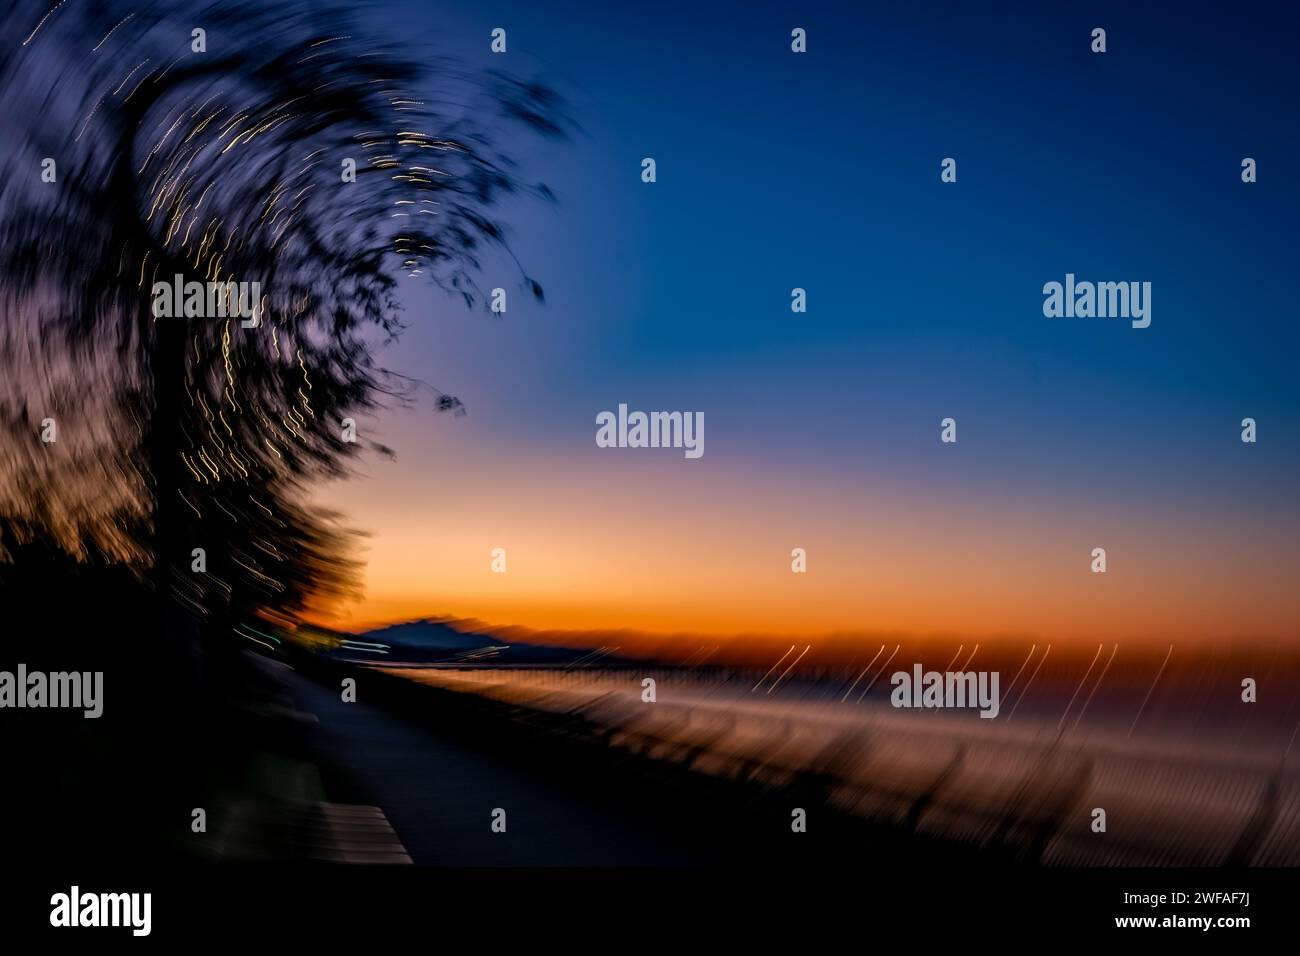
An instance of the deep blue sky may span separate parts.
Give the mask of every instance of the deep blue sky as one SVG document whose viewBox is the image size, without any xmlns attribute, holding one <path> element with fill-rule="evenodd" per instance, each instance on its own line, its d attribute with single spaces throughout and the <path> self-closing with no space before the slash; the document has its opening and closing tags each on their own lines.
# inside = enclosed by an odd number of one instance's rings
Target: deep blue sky
<svg viewBox="0 0 1300 956">
<path fill-rule="evenodd" d="M 709 409 L 717 442 L 766 442 L 778 430 L 810 452 L 868 462 L 906 445 L 916 423 L 954 414 L 968 437 L 993 443 L 999 473 L 1020 453 L 1031 470 L 1058 454 L 1074 460 L 1073 477 L 1156 451 L 1176 469 L 1229 467 L 1214 451 L 1248 413 L 1261 421 L 1262 457 L 1297 447 L 1296 325 L 1288 310 L 1298 192 L 1287 164 L 1297 151 L 1290 27 L 1265 12 L 1093 4 L 1083 13 L 1045 10 L 1046 5 L 931 4 L 908 12 L 845 4 L 498 4 L 410 4 L 403 36 L 475 63 L 548 79 L 570 93 L 583 133 L 570 147 L 541 149 L 534 166 L 561 194 L 557 209 L 523 208 L 514 217 L 520 256 L 548 287 L 550 306 L 527 310 L 520 296 L 508 322 L 539 323 L 563 345 L 519 372 L 553 384 L 520 427 L 565 430 L 571 413 L 587 431 L 588 409 L 620 400 Z M 1083 278 L 1153 282 L 1153 327 L 1134 331 L 1123 321 L 1043 318 L 1041 286 L 1069 271 Z M 1249 154 L 1261 164 L 1258 184 L 1240 183 L 1239 160 Z M 810 311 L 798 317 L 787 306 L 794 285 L 808 289 Z M 659 183 L 639 183 L 639 161 L 648 154 L 658 161 Z M 508 29 L 509 53 L 487 52 L 493 26 Z M 789 30 L 808 29 L 809 53 L 790 53 Z M 958 183 L 939 183 L 939 160 L 957 158 Z M 1091 27 L 1108 29 L 1108 53 L 1089 52 Z"/>
</svg>

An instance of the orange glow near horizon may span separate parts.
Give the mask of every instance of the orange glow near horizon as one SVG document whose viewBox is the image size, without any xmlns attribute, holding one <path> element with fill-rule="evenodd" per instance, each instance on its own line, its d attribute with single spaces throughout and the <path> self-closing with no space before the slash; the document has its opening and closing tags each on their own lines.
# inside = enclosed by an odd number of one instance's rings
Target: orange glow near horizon
<svg viewBox="0 0 1300 956">
<path fill-rule="evenodd" d="M 931 489 L 878 480 L 869 483 L 752 468 L 719 455 L 697 461 L 615 455 L 563 462 L 553 455 L 465 445 L 426 469 L 437 480 L 415 481 L 419 469 L 379 465 L 374 477 L 335 485 L 325 499 L 369 534 L 365 599 L 320 622 L 347 631 L 424 617 L 467 617 L 498 625 L 550 629 L 812 636 L 836 632 L 944 633 L 978 638 L 997 635 L 1139 641 L 1242 639 L 1295 641 L 1300 599 L 1288 582 L 1290 557 L 1283 522 L 1250 514 L 1150 513 L 1078 503 L 968 495 L 958 503 Z M 1108 573 L 1090 572 L 1092 547 L 1107 548 Z M 791 572 L 791 549 L 806 549 L 808 573 Z M 492 549 L 505 548 L 508 572 L 492 572 Z"/>
</svg>

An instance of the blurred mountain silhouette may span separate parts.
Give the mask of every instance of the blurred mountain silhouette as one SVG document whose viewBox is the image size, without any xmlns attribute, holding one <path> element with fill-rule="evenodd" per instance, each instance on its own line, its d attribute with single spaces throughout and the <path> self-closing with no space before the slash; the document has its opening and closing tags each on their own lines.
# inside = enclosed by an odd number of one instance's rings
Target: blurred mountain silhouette
<svg viewBox="0 0 1300 956">
<path fill-rule="evenodd" d="M 592 650 L 505 641 L 491 634 L 462 631 L 443 621 L 425 619 L 391 625 L 356 635 L 339 635 L 344 644 L 333 652 L 334 656 L 354 660 L 374 660 L 378 662 L 415 663 L 569 664 L 594 656 Z M 620 661 L 602 655 L 601 666 L 618 665 Z"/>
</svg>

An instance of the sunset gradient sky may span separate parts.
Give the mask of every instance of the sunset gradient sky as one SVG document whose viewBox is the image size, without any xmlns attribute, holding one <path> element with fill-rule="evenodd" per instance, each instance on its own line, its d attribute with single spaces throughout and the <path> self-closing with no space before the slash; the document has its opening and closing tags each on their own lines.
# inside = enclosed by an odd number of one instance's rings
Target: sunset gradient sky
<svg viewBox="0 0 1300 956">
<path fill-rule="evenodd" d="M 467 417 L 436 415 L 427 402 L 362 425 L 398 452 L 320 496 L 368 533 L 366 598 L 338 615 L 344 628 L 442 614 L 537 627 L 790 633 L 868 630 L 1089 639 L 1297 639 L 1300 420 L 1292 298 L 1298 189 L 1287 167 L 1298 146 L 1290 96 L 1257 51 L 1284 43 L 1286 31 L 1265 12 L 1218 20 L 1192 6 L 1174 16 L 1110 5 L 1068 16 L 1028 5 L 1015 13 L 864 11 L 857 5 L 816 5 L 796 18 L 778 4 L 724 3 L 669 18 L 649 8 L 558 13 L 508 1 L 486 12 L 437 4 L 380 4 L 380 21 L 473 64 L 544 77 L 568 93 L 582 131 L 569 145 L 519 144 L 529 172 L 556 189 L 558 204 L 511 209 L 515 252 L 547 289 L 545 306 L 526 301 L 508 261 L 489 260 L 482 285 L 510 290 L 504 318 L 471 311 L 410 279 L 406 337 L 383 360 L 466 401 Z M 624 402 L 634 409 L 704 411 L 706 454 L 697 461 L 671 450 L 597 449 L 595 415 Z M 1041 287 L 1070 271 L 1081 279 L 1152 282 L 1152 327 L 1138 331 L 1121 319 L 1045 319 Z M 508 29 L 509 54 L 488 53 L 489 31 Z M 789 52 L 791 27 L 808 29 L 809 54 Z M 1089 31 L 1106 26 L 1110 52 L 1090 54 Z M 1092 547 L 1108 549 L 1108 574 L 1089 573 Z M 940 444 L 939 421 L 957 418 L 959 443 Z M 1260 182 L 1240 182 L 1241 157 L 1258 159 Z M 940 184 L 940 159 L 958 159 L 958 183 Z M 808 574 L 790 573 L 791 548 L 808 549 Z M 790 313 L 790 289 L 808 289 L 808 313 Z M 1244 416 L 1259 421 L 1259 443 L 1239 441 Z M 658 160 L 658 183 L 640 183 L 642 157 Z M 509 573 L 490 572 L 494 547 L 507 549 Z"/>
</svg>

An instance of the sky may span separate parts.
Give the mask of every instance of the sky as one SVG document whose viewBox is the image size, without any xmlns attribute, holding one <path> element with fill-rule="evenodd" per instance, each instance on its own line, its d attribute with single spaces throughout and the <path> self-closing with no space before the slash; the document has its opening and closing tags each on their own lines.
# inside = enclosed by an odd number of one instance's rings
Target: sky
<svg viewBox="0 0 1300 956">
<path fill-rule="evenodd" d="M 320 494 L 367 534 L 365 596 L 331 622 L 347 628 L 442 614 L 531 627 L 812 635 L 832 631 L 1031 635 L 1065 640 L 1296 639 L 1300 445 L 1292 287 L 1298 191 L 1287 165 L 1297 151 L 1290 24 L 1267 11 L 1095 4 L 1082 12 L 950 3 L 868 11 L 862 4 L 633 4 L 377 3 L 368 17 L 374 28 L 475 66 L 542 78 L 565 92 L 580 130 L 567 144 L 522 140 L 514 147 L 527 173 L 556 191 L 555 205 L 522 200 L 507 210 L 514 253 L 547 290 L 545 305 L 526 300 L 510 261 L 487 260 L 481 285 L 508 289 L 507 313 L 491 317 L 410 279 L 402 297 L 409 329 L 382 361 L 464 400 L 467 416 L 435 415 L 428 402 L 362 424 L 398 455 L 365 460 L 357 477 Z M 596 415 L 618 408 L 704 412 L 705 455 L 691 461 L 680 450 L 597 448 Z M 1077 279 L 1151 282 L 1151 327 L 1135 330 L 1126 319 L 1044 317 L 1043 283 Z M 507 29 L 507 53 L 489 52 L 492 28 Z M 792 28 L 807 29 L 808 53 L 790 52 Z M 1241 182 L 1241 159 L 1257 159 L 1258 183 Z M 1257 419 L 1258 442 L 1241 442 L 1242 418 Z M 939 441 L 943 418 L 957 420 L 957 443 Z M 807 573 L 791 573 L 791 549 L 806 549 Z M 944 157 L 957 159 L 957 182 L 939 181 Z M 1107 29 L 1107 52 L 1089 51 L 1096 26 Z M 1095 547 L 1107 549 L 1107 573 L 1090 571 Z M 641 182 L 642 158 L 656 159 L 657 182 Z M 807 312 L 790 311 L 793 288 L 807 290 Z M 493 548 L 506 549 L 507 573 L 492 573 Z"/>
</svg>

